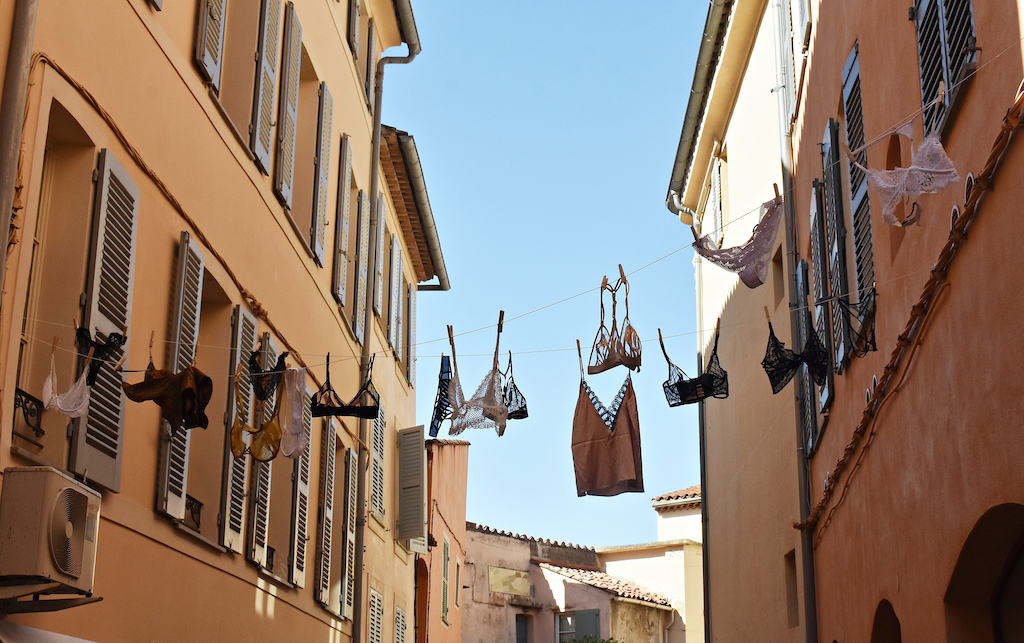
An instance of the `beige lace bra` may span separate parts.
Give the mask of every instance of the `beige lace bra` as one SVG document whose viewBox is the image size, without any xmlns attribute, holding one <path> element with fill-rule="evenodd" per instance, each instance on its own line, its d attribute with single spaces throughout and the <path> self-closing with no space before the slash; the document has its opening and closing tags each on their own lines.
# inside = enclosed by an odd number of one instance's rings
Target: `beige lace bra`
<svg viewBox="0 0 1024 643">
<path fill-rule="evenodd" d="M 629 320 L 628 296 L 629 285 L 620 263 L 619 268 L 620 278 L 613 286 L 609 284 L 607 276 L 604 277 L 601 288 L 601 320 L 590 357 L 587 372 L 591 374 L 597 374 L 622 364 L 629 369 L 640 372 L 642 343 Z M 622 321 L 621 331 L 617 328 L 616 311 L 617 301 L 616 296 L 619 289 L 624 287 L 626 313 Z M 602 296 L 606 290 L 612 294 L 612 322 L 610 331 L 605 324 L 605 310 Z"/>
</svg>

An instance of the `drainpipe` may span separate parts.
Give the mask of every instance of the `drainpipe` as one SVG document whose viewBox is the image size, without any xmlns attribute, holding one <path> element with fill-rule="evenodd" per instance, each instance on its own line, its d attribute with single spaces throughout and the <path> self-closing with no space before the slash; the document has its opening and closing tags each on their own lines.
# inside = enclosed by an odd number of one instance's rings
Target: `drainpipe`
<svg viewBox="0 0 1024 643">
<path fill-rule="evenodd" d="M 406 64 L 415 59 L 421 49 L 410 0 L 394 0 L 395 7 L 403 41 L 407 44 L 408 52 L 404 57 L 382 57 L 375 66 L 375 91 L 373 121 L 370 187 L 370 217 L 368 238 L 372 240 L 376 239 L 379 222 L 378 194 L 379 190 L 379 168 L 381 137 L 381 116 L 384 70 L 386 64 Z M 367 484 L 366 475 L 368 459 L 367 446 L 371 420 L 361 419 L 359 423 L 359 437 L 357 502 L 358 512 L 356 528 L 354 606 L 352 643 L 362 642 L 365 536 L 367 516 Z M 370 347 L 373 334 L 373 317 L 372 296 L 376 285 L 371 277 L 367 284 L 367 297 L 364 320 L 364 336 L 361 353 L 361 380 L 366 381 L 371 353 Z M 376 275 L 375 268 L 377 243 L 371 241 L 368 259 L 368 275 Z"/>
<path fill-rule="evenodd" d="M 17 0 L 14 8 L 12 29 L 0 108 L 0 226 L 4 247 L 9 236 L 22 132 L 35 26 L 38 9 L 38 0 Z M 0 261 L 0 284 L 4 283 L 5 261 Z"/>
<path fill-rule="evenodd" d="M 783 38 L 791 37 L 788 32 L 789 18 L 783 14 L 784 6 L 781 2 L 773 3 L 777 13 L 774 21 L 777 69 L 779 76 L 777 84 L 783 90 L 778 92 L 778 98 L 781 169 L 783 187 L 787 256 L 791 272 L 789 304 L 792 330 L 791 345 L 796 346 L 801 345 L 800 329 L 801 315 L 806 315 L 807 298 L 797 288 L 797 272 L 800 268 L 799 242 L 795 222 L 796 210 L 793 197 L 794 182 L 792 172 L 793 168 L 791 126 L 786 102 L 791 90 L 784 84 L 796 79 L 784 78 L 782 61 L 787 53 L 782 45 Z M 817 643 L 818 639 L 814 556 L 813 551 L 813 530 L 800 530 L 801 540 L 801 565 L 802 571 L 805 624 L 804 643 Z M 801 419 L 805 410 L 800 392 L 793 397 L 797 409 L 796 418 L 798 491 L 801 521 L 806 520 L 810 512 L 807 453 Z M 811 327 L 808 332 L 816 332 Z"/>
<path fill-rule="evenodd" d="M 705 400 L 698 403 L 699 462 L 700 466 L 701 498 L 702 535 L 703 608 L 704 612 L 704 635 L 705 643 L 712 643 L 712 626 L 710 592 L 708 521 L 707 467 L 706 450 L 706 428 Z M 698 357 L 699 375 L 703 375 L 703 358 L 699 352 Z"/>
</svg>

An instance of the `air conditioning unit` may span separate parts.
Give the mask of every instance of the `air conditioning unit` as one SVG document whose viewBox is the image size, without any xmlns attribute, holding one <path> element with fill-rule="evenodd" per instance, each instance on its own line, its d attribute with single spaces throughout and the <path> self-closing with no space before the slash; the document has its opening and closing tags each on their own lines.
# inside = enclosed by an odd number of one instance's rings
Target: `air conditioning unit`
<svg viewBox="0 0 1024 643">
<path fill-rule="evenodd" d="M 101 496 L 95 491 L 52 467 L 5 468 L 0 499 L 0 582 L 24 581 L 59 582 L 69 591 L 88 594 L 92 592 Z"/>
</svg>

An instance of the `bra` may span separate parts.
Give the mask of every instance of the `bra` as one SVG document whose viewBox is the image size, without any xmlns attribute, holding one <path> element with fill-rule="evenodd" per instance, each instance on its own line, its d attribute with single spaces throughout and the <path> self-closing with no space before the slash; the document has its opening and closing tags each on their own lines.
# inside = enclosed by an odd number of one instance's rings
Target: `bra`
<svg viewBox="0 0 1024 643">
<path fill-rule="evenodd" d="M 281 397 L 282 387 L 278 388 L 275 402 L 274 413 L 270 419 L 262 423 L 258 430 L 242 420 L 242 411 L 245 407 L 245 402 L 241 395 L 240 377 L 242 372 L 239 368 L 235 373 L 234 384 L 236 401 L 235 420 L 231 430 L 231 448 L 234 458 L 242 458 L 248 451 L 254 460 L 264 462 L 272 460 L 278 454 L 283 433 L 280 423 L 278 410 L 281 406 Z M 244 433 L 250 434 L 249 445 L 245 444 Z"/>
<path fill-rule="evenodd" d="M 166 369 L 156 369 L 150 361 L 143 382 L 135 384 L 121 383 L 126 397 L 135 402 L 151 400 L 160 406 L 163 418 L 167 421 L 173 430 L 199 428 L 207 429 L 209 422 L 205 410 L 212 396 L 213 386 L 212 379 L 193 366 L 184 369 L 177 373 L 172 373 Z"/>
<path fill-rule="evenodd" d="M 762 361 L 762 365 L 769 379 L 774 394 L 779 393 L 794 376 L 802 363 L 806 364 L 813 379 L 818 386 L 823 386 L 826 381 L 829 365 L 829 355 L 812 324 L 808 321 L 809 337 L 802 352 L 798 354 L 787 348 L 775 335 L 769 318 L 769 338 L 765 356 Z"/>
<path fill-rule="evenodd" d="M 120 333 L 112 333 L 106 336 L 105 342 L 94 341 L 88 329 L 84 327 L 78 327 L 76 331 L 76 346 L 79 352 L 83 354 L 93 351 L 93 360 L 88 369 L 87 383 L 89 387 L 95 384 L 99 371 L 105 361 L 109 360 L 126 342 L 127 337 Z"/>
<path fill-rule="evenodd" d="M 273 367 L 267 370 L 262 370 L 259 366 L 259 358 L 262 350 L 251 351 L 249 362 L 249 376 L 253 391 L 257 399 L 263 401 L 269 399 L 274 393 L 286 368 L 285 358 L 290 354 L 286 352 L 279 355 L 277 362 Z"/>
<path fill-rule="evenodd" d="M 348 404 L 342 403 L 330 382 L 329 366 L 330 362 L 330 355 L 328 352 L 326 380 L 311 400 L 311 412 L 313 417 L 338 416 L 355 417 L 365 419 L 375 419 L 379 413 L 379 396 L 372 382 L 373 354 L 369 358 L 366 379 L 359 390 Z"/>
<path fill-rule="evenodd" d="M 505 405 L 508 409 L 508 419 L 524 419 L 528 417 L 527 401 L 514 382 L 512 370 L 512 354 L 509 350 L 509 363 L 504 375 L 508 378 L 503 387 L 503 398 Z"/>
<path fill-rule="evenodd" d="M 504 402 L 501 386 L 501 372 L 498 367 L 498 356 L 504 311 L 500 312 L 495 352 L 492 367 L 484 377 L 473 396 L 466 400 L 459 379 L 452 327 L 448 325 L 448 331 L 452 354 L 453 375 L 449 387 L 449 398 L 452 408 L 449 435 L 458 435 L 468 428 L 477 428 L 481 429 L 494 428 L 499 437 L 503 435 L 509 410 Z"/>
<path fill-rule="evenodd" d="M 438 384 L 438 388 L 437 392 L 429 429 L 429 435 L 433 438 L 437 437 L 442 422 L 450 417 L 451 413 L 451 404 L 449 398 L 449 390 L 452 374 L 450 358 L 442 353 Z"/>
<path fill-rule="evenodd" d="M 667 401 L 670 407 L 674 407 L 701 401 L 709 397 L 728 398 L 728 380 L 727 373 L 720 365 L 717 354 L 720 319 L 716 329 L 714 347 L 707 367 L 702 375 L 691 379 L 679 368 L 671 362 L 664 345 L 660 328 L 658 331 L 661 348 L 668 364 L 669 378 L 663 384 L 663 390 Z"/>
<path fill-rule="evenodd" d="M 628 369 L 640 372 L 642 344 L 636 332 L 629 322 L 628 297 L 629 285 L 620 263 L 619 267 L 620 277 L 614 286 L 609 285 L 607 276 L 604 277 L 601 287 L 601 321 L 592 350 L 587 370 L 588 374 L 597 374 L 619 365 L 625 365 Z M 619 288 L 625 286 L 625 299 L 626 313 L 623 319 L 621 332 L 617 329 L 616 310 L 616 295 Z M 612 293 L 612 324 L 610 332 L 605 325 L 605 312 L 603 297 L 605 289 Z"/>
</svg>

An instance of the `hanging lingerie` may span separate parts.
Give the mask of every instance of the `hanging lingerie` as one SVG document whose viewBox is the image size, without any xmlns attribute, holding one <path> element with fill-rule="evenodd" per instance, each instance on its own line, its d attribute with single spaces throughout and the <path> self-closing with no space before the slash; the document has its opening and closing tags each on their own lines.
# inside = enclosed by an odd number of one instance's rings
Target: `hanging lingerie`
<svg viewBox="0 0 1024 643">
<path fill-rule="evenodd" d="M 251 351 L 249 362 L 250 378 L 254 394 L 258 400 L 265 401 L 273 395 L 285 370 L 285 360 L 289 353 L 285 352 L 279 356 L 276 364 L 268 370 L 262 370 L 259 366 L 259 360 L 262 350 Z"/>
<path fill-rule="evenodd" d="M 343 403 L 331 384 L 329 371 L 330 357 L 328 352 L 327 357 L 327 369 L 325 382 L 313 397 L 311 403 L 312 417 L 339 416 L 372 419 L 376 418 L 379 412 L 379 396 L 372 382 L 373 354 L 369 358 L 366 378 L 360 389 L 348 404 Z"/>
<path fill-rule="evenodd" d="M 779 393 L 794 376 L 802 364 L 806 364 L 815 383 L 819 386 L 825 385 L 829 366 L 829 355 L 812 324 L 808 321 L 809 337 L 802 352 L 798 354 L 788 348 L 776 337 L 770 319 L 768 325 L 770 333 L 765 357 L 762 364 L 772 386 L 773 394 Z"/>
<path fill-rule="evenodd" d="M 93 340 L 91 335 L 86 327 L 78 327 L 76 331 L 76 346 L 79 353 L 86 354 L 93 350 L 93 360 L 88 371 L 86 382 L 91 388 L 95 383 L 100 369 L 106 361 L 110 360 L 119 349 L 123 346 L 127 339 L 125 335 L 118 333 L 110 333 L 102 343 Z"/>
<path fill-rule="evenodd" d="M 194 366 L 186 368 L 175 374 L 166 369 L 156 369 L 151 361 L 145 373 L 144 381 L 136 384 L 121 383 L 127 397 L 134 402 L 153 401 L 161 408 L 162 416 L 169 424 L 172 430 L 200 428 L 207 429 L 209 422 L 205 410 L 212 396 L 213 384 L 211 379 Z"/>
<path fill-rule="evenodd" d="M 581 384 L 573 422 L 572 439 L 572 450 L 578 496 L 613 496 L 626 492 L 643 492 L 640 432 L 636 399 L 629 373 L 610 407 L 605 407 L 587 383 L 583 374 L 582 354 L 577 341 L 580 360 Z"/>
<path fill-rule="evenodd" d="M 87 375 L 93 355 L 93 351 L 91 347 L 82 373 L 78 380 L 63 394 L 55 394 L 56 377 L 54 356 L 51 352 L 50 373 L 44 382 L 42 395 L 46 410 L 55 410 L 68 417 L 77 418 L 83 416 L 88 410 L 91 394 L 91 390 L 87 385 Z"/>
<path fill-rule="evenodd" d="M 285 457 L 293 459 L 300 457 L 308 446 L 310 437 L 306 431 L 303 419 L 306 384 L 306 368 L 288 368 L 284 372 L 280 389 L 282 389 L 278 410 L 278 415 L 282 433 L 280 451 Z"/>
<path fill-rule="evenodd" d="M 505 372 L 506 380 L 503 389 L 503 398 L 505 405 L 508 409 L 508 419 L 524 419 L 528 417 L 527 401 L 514 382 L 512 370 L 512 355 L 510 350 L 509 355 L 509 363 Z"/>
<path fill-rule="evenodd" d="M 719 327 L 716 323 L 715 340 L 714 347 L 708 365 L 703 374 L 695 378 L 689 379 L 683 371 L 672 363 L 667 354 L 659 328 L 659 342 L 668 365 L 669 377 L 663 384 L 663 390 L 667 401 L 670 407 L 699 402 L 709 397 L 722 398 L 728 398 L 728 380 L 727 373 L 721 366 L 718 359 L 717 352 L 719 333 Z"/>
<path fill-rule="evenodd" d="M 755 288 L 766 282 L 768 275 L 768 267 L 775 244 L 775 240 L 782 218 L 782 199 L 778 197 L 761 205 L 760 220 L 755 226 L 749 240 L 742 245 L 718 250 L 711 234 L 701 237 L 694 242 L 695 251 L 701 256 L 724 269 L 738 273 L 743 283 L 750 288 Z"/>
<path fill-rule="evenodd" d="M 442 353 L 438 384 L 438 388 L 437 392 L 429 429 L 429 435 L 433 438 L 437 437 L 442 422 L 450 417 L 451 411 L 451 404 L 449 398 L 449 388 L 452 375 L 450 358 Z"/>
<path fill-rule="evenodd" d="M 484 377 L 472 398 L 466 401 L 460 382 L 454 344 L 452 326 L 447 326 L 452 353 L 453 376 L 449 386 L 449 400 L 452 407 L 449 435 L 458 435 L 468 428 L 483 429 L 494 428 L 499 437 L 503 435 L 509 410 L 505 405 L 501 385 L 501 372 L 498 366 L 498 357 L 503 321 L 504 311 L 500 312 L 496 344 L 492 368 Z"/>
<path fill-rule="evenodd" d="M 614 286 L 610 286 L 606 275 L 603 280 L 600 291 L 601 295 L 601 317 L 600 324 L 591 353 L 587 373 L 597 374 L 622 364 L 631 370 L 640 371 L 642 344 L 635 330 L 630 323 L 628 303 L 629 285 L 620 263 L 619 268 L 620 277 Z M 626 313 L 623 320 L 621 333 L 617 328 L 616 311 L 616 295 L 619 288 L 625 286 L 625 301 Z M 606 290 L 612 294 L 612 324 L 610 332 L 605 325 L 605 310 L 602 296 Z"/>
<path fill-rule="evenodd" d="M 278 411 L 282 406 L 282 386 L 277 389 L 276 402 L 269 419 L 261 423 L 258 430 L 243 419 L 243 411 L 246 405 L 241 393 L 241 368 L 235 373 L 234 382 L 236 403 L 235 420 L 231 430 L 231 448 L 234 458 L 242 458 L 247 451 L 254 460 L 265 462 L 275 458 L 280 448 L 283 432 Z M 250 436 L 248 445 L 245 440 L 246 433 Z"/>
</svg>

